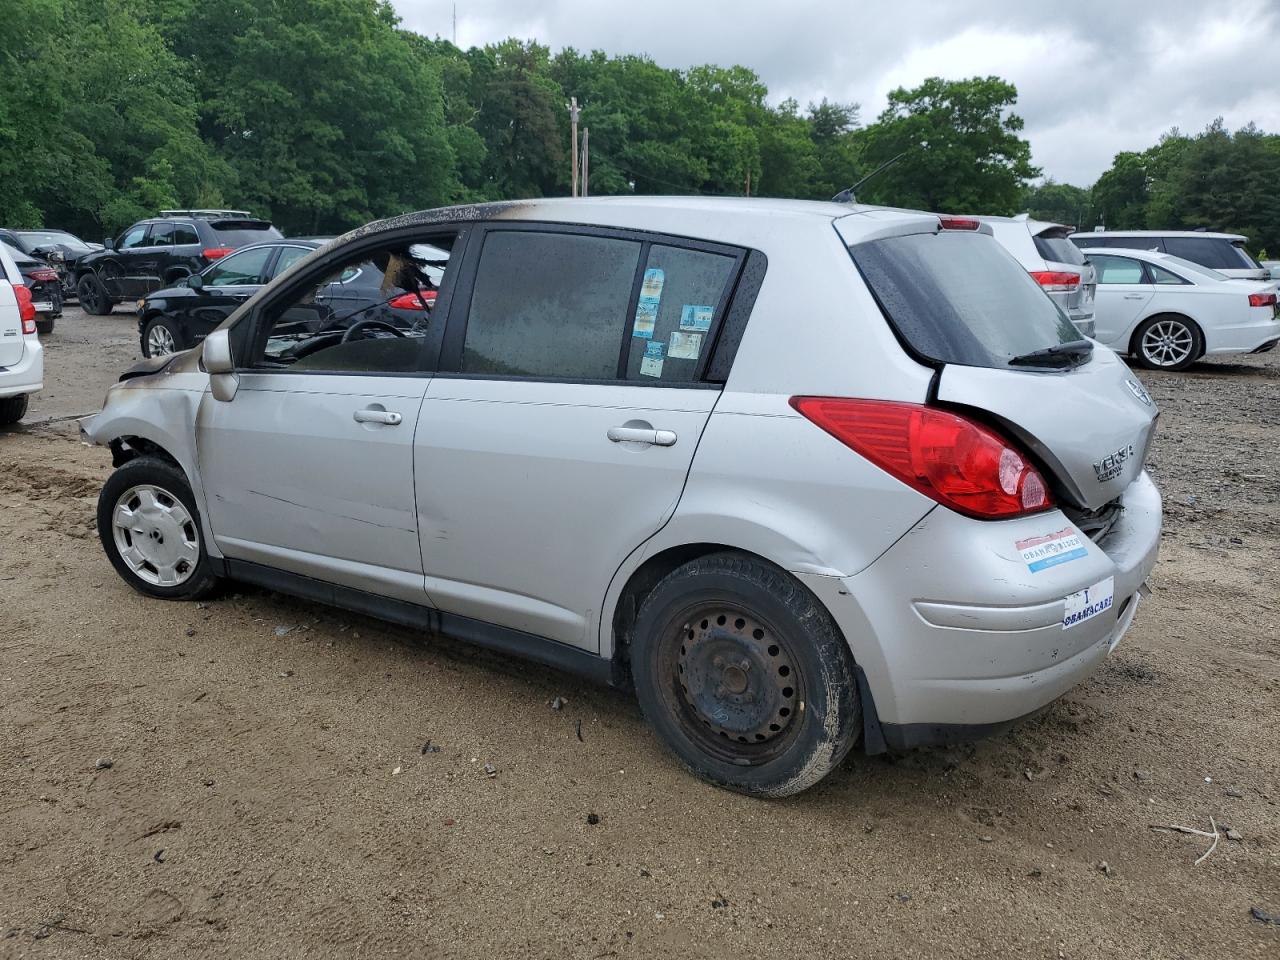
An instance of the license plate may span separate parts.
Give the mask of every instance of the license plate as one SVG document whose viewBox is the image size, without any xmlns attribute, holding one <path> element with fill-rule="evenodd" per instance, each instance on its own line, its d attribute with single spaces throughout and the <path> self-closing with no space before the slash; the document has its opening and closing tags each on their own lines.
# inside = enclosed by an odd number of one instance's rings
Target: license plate
<svg viewBox="0 0 1280 960">
<path fill-rule="evenodd" d="M 37 312 L 52 312 L 54 308 L 52 302 L 35 302 L 33 305 L 33 309 Z"/>
</svg>

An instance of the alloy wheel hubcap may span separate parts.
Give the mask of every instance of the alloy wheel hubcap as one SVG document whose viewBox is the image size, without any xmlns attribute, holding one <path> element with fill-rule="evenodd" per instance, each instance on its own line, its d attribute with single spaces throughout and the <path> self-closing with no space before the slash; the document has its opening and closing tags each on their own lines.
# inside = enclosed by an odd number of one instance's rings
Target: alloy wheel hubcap
<svg viewBox="0 0 1280 960">
<path fill-rule="evenodd" d="M 679 695 L 706 732 L 739 744 L 763 745 L 783 735 L 794 721 L 804 697 L 793 660 L 782 639 L 773 635 L 767 626 L 744 611 L 720 606 L 697 609 L 685 622 L 681 630 L 677 667 Z"/>
<path fill-rule="evenodd" d="M 1193 344 L 1192 331 L 1182 324 L 1174 321 L 1162 321 L 1153 325 L 1143 336 L 1143 352 L 1147 359 L 1158 366 L 1172 366 L 1182 362 L 1190 355 Z"/>
<path fill-rule="evenodd" d="M 200 549 L 199 534 L 192 516 L 178 499 L 156 485 L 143 484 L 130 488 L 118 498 L 112 514 L 113 537 L 119 555 L 132 572 L 142 580 L 155 586 L 178 586 L 193 575 L 199 560 Z"/>
<path fill-rule="evenodd" d="M 147 341 L 149 353 L 152 357 L 163 356 L 175 352 L 176 346 L 173 336 L 165 326 L 157 324 L 148 332 Z"/>
</svg>

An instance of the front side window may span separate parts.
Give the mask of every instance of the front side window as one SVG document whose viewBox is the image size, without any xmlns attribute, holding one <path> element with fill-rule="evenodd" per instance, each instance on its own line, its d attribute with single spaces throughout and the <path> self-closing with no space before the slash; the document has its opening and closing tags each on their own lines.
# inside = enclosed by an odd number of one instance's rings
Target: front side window
<svg viewBox="0 0 1280 960">
<path fill-rule="evenodd" d="M 122 237 L 118 245 L 118 249 L 125 250 L 143 246 L 146 238 L 147 230 L 147 224 L 139 224 L 130 228 Z"/>
<path fill-rule="evenodd" d="M 219 260 L 204 273 L 204 286 L 209 287 L 244 285 L 255 285 L 265 282 L 265 270 L 272 251 L 268 246 L 236 253 Z"/>
<path fill-rule="evenodd" d="M 617 377 L 627 310 L 639 263 L 641 243 L 634 240 L 553 232 L 502 230 L 487 234 L 477 271 L 467 322 L 460 370 L 468 373 L 584 380 L 605 380 Z"/>
<path fill-rule="evenodd" d="M 1092 255 L 1090 258 L 1098 273 L 1097 283 L 1105 285 L 1124 284 L 1144 284 L 1143 265 L 1139 262 L 1128 258 L 1112 256 Z"/>
<path fill-rule="evenodd" d="M 263 370 L 328 372 L 358 374 L 401 373 L 423 371 L 437 296 L 446 275 L 455 236 L 429 238 L 434 252 L 428 264 L 414 248 L 414 244 L 398 243 L 331 265 L 301 293 L 265 307 L 251 365 Z"/>
<path fill-rule="evenodd" d="M 893 328 L 919 355 L 937 362 L 1005 369 L 1014 359 L 1080 340 L 1080 332 L 1040 287 L 989 235 L 954 231 L 941 231 L 868 241 L 851 246 L 850 253 Z"/>
</svg>

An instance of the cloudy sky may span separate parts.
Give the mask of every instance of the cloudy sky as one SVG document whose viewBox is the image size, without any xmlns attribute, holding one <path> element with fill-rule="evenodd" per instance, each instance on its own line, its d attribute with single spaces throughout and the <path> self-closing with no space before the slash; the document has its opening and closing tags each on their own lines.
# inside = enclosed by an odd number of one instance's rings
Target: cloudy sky
<svg viewBox="0 0 1280 960">
<path fill-rule="evenodd" d="M 861 103 L 864 123 L 884 109 L 887 91 L 936 75 L 951 78 L 995 74 L 1015 83 L 1035 162 L 1055 179 L 1087 186 L 1106 168 L 1117 151 L 1146 148 L 1172 125 L 1193 133 L 1220 115 L 1232 129 L 1252 121 L 1268 131 L 1280 131 L 1280 0 L 1161 0 L 1157 3 L 1100 0 L 1048 3 L 1037 0 L 991 0 L 972 4 L 918 0 L 869 3 L 864 0 L 650 0 L 639 4 L 594 0 L 457 0 L 457 42 L 464 47 L 515 37 L 534 38 L 556 50 L 564 46 L 648 55 L 663 66 L 683 68 L 702 63 L 740 64 L 753 68 L 768 85 L 772 102 L 792 95 L 802 104 L 823 97 Z M 391 0 L 409 29 L 450 37 L 452 0 Z"/>
</svg>

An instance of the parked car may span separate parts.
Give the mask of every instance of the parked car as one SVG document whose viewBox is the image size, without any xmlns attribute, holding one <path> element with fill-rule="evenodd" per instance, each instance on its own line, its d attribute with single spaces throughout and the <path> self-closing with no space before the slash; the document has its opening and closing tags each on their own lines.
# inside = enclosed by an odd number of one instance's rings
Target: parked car
<svg viewBox="0 0 1280 960">
<path fill-rule="evenodd" d="M 319 247 L 325 241 L 288 239 L 251 245 L 221 259 L 180 284 L 147 296 L 139 305 L 139 334 L 143 356 L 152 357 L 188 349 L 198 343 L 270 280 Z M 378 264 L 367 262 L 352 267 L 316 296 L 347 313 L 358 313 L 367 318 L 379 317 L 407 330 L 427 320 L 436 292 L 429 287 L 411 292 L 390 284 Z M 436 264 L 447 262 L 448 252 L 420 246 L 414 250 L 423 278 L 440 277 L 444 270 Z"/>
<path fill-rule="evenodd" d="M 37 259 L 6 243 L 5 247 L 19 270 L 24 284 L 30 291 L 36 313 L 36 324 L 39 334 L 46 335 L 53 331 L 56 318 L 62 315 L 62 288 L 57 273 L 47 262 Z"/>
<path fill-rule="evenodd" d="M 1170 254 L 1217 271 L 1227 277 L 1252 280 L 1266 280 L 1267 272 L 1246 248 L 1247 239 L 1244 235 L 1195 231 L 1096 231 L 1071 234 L 1071 241 L 1088 252 L 1095 248 L 1147 249 Z"/>
<path fill-rule="evenodd" d="M 1280 260 L 1261 260 L 1261 265 L 1267 272 L 1267 279 L 1274 280 L 1280 280 Z"/>
<path fill-rule="evenodd" d="M 228 577 L 452 635 L 622 685 L 632 684 L 648 721 L 686 767 L 722 786 L 763 796 L 791 795 L 822 779 L 861 738 L 868 753 L 988 734 L 1046 706 L 1098 668 L 1131 625 L 1160 543 L 1161 499 L 1144 466 L 1157 408 L 1115 353 L 1083 336 L 977 221 L 859 205 L 736 199 L 631 197 L 486 204 L 402 216 L 354 231 L 275 278 L 192 351 L 142 362 L 110 390 L 102 412 L 80 423 L 86 440 L 111 446 L 116 469 L 100 493 L 97 528 L 111 563 L 134 589 L 153 598 L 196 599 Z M 412 285 L 416 244 L 449 252 L 429 322 L 414 329 L 335 310 L 322 295 L 347 270 L 374 259 L 394 286 Z"/>
<path fill-rule="evenodd" d="M 1094 248 L 1088 254 L 1099 272 L 1096 338 L 1121 353 L 1126 353 L 1148 369 L 1181 370 L 1208 354 L 1265 352 L 1275 347 L 1280 335 L 1275 281 L 1242 282 L 1187 260 L 1155 251 Z"/>
<path fill-rule="evenodd" d="M 62 284 L 62 297 L 64 301 L 75 296 L 74 273 L 80 257 L 97 249 L 101 249 L 101 245 L 87 243 L 69 232 L 49 229 L 26 230 L 0 229 L 0 241 L 6 242 L 27 254 L 47 262 L 56 272 Z"/>
<path fill-rule="evenodd" d="M 6 244 L 0 242 L 0 427 L 17 423 L 26 414 L 30 395 L 40 391 L 43 385 L 43 347 L 38 338 L 35 311 L 31 292 L 24 283 L 20 272 Z"/>
<path fill-rule="evenodd" d="M 995 239 L 1012 254 L 1030 275 L 1086 336 L 1092 336 L 1094 331 L 1094 299 L 1096 287 L 1096 272 L 1081 252 L 1068 238 L 1073 228 L 1060 224 L 1034 220 L 1026 213 L 1014 217 L 980 216 L 978 220 L 991 226 Z"/>
<path fill-rule="evenodd" d="M 76 290 L 81 306 L 88 314 L 103 315 L 110 313 L 114 304 L 134 301 L 162 287 L 167 287 L 203 269 L 213 262 L 248 244 L 282 237 L 269 221 L 256 219 L 244 211 L 218 210 L 166 210 L 157 218 L 139 221 L 113 239 L 106 238 L 103 250 L 84 255 L 77 263 L 75 273 Z"/>
</svg>

